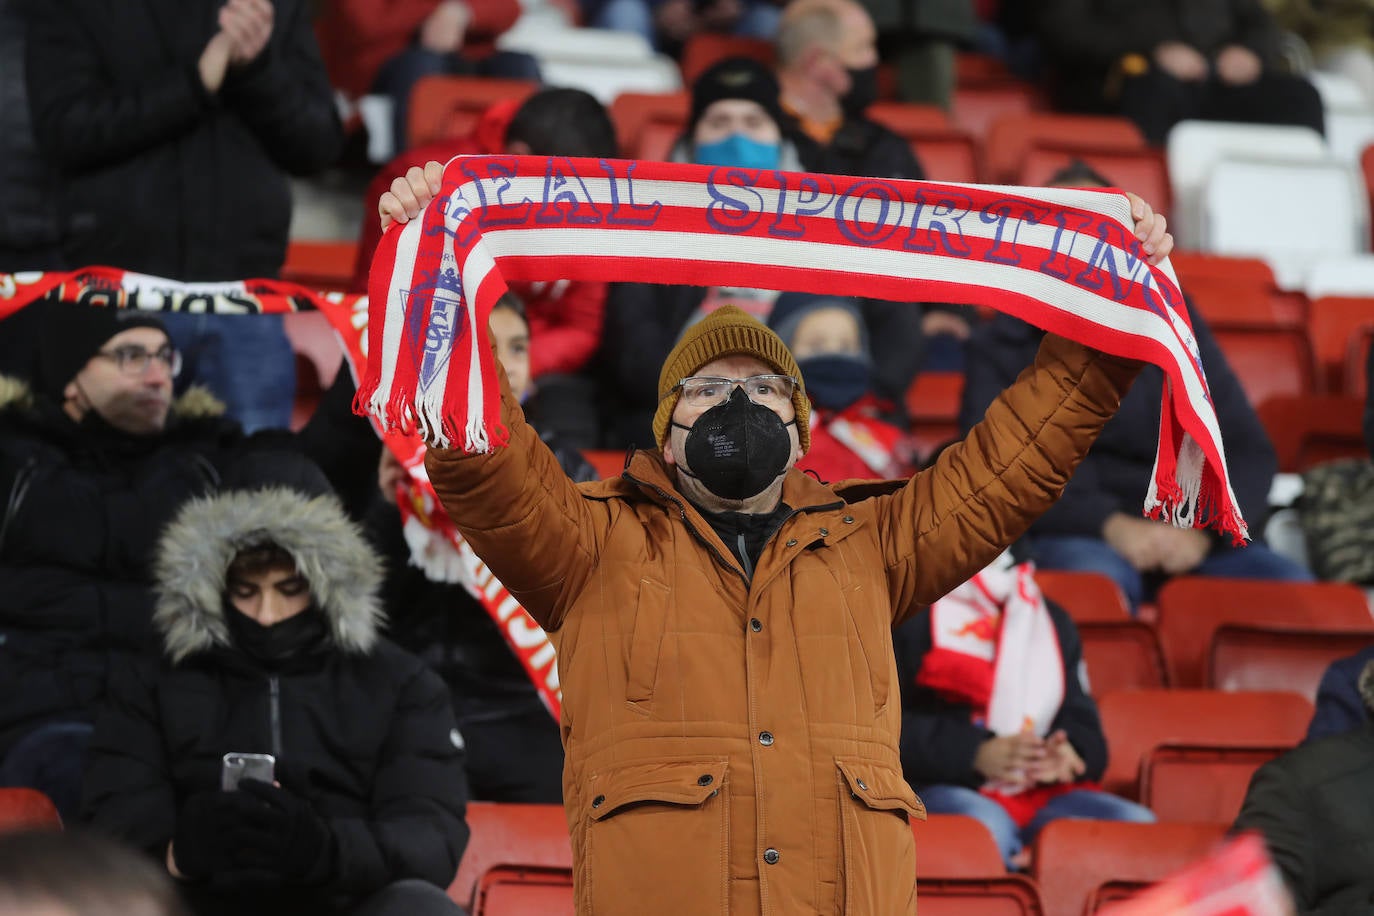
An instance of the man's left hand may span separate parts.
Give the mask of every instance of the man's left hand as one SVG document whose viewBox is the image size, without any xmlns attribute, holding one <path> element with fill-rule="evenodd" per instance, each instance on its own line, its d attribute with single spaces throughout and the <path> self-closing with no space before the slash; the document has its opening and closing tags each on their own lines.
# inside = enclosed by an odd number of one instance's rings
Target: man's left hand
<svg viewBox="0 0 1374 916">
<path fill-rule="evenodd" d="M 1140 241 L 1149 264 L 1158 265 L 1167 257 L 1174 247 L 1174 239 L 1167 230 L 1166 221 L 1163 215 L 1154 212 L 1150 205 L 1138 196 L 1130 192 L 1126 192 L 1131 208 L 1135 234 Z"/>
<path fill-rule="evenodd" d="M 332 851 L 332 836 L 327 824 L 306 799 L 276 785 L 253 780 L 243 780 L 238 789 L 258 802 L 240 825 L 231 830 L 228 838 L 235 870 L 248 874 L 257 873 L 296 882 L 319 878 L 322 868 Z"/>
<path fill-rule="evenodd" d="M 1068 740 L 1066 733 L 1062 730 L 1058 730 L 1048 737 L 1045 742 L 1046 756 L 1029 774 L 1034 781 L 1042 784 L 1073 783 L 1086 772 L 1086 765 Z"/>
<path fill-rule="evenodd" d="M 218 16 L 219 27 L 233 42 L 230 63 L 235 66 L 244 66 L 256 60 L 262 53 L 270 40 L 274 23 L 274 10 L 270 0 L 230 0 L 220 10 Z"/>
<path fill-rule="evenodd" d="M 1191 572 L 1205 560 L 1213 543 L 1212 537 L 1204 531 L 1196 528 L 1177 528 L 1160 522 L 1160 529 L 1156 536 L 1161 570 L 1170 575 L 1179 575 Z"/>
<path fill-rule="evenodd" d="M 1251 84 L 1260 77 L 1262 70 L 1262 61 L 1256 53 L 1248 48 L 1238 45 L 1231 45 L 1222 49 L 1215 59 L 1216 72 L 1219 79 L 1229 85 L 1238 86 Z"/>
</svg>

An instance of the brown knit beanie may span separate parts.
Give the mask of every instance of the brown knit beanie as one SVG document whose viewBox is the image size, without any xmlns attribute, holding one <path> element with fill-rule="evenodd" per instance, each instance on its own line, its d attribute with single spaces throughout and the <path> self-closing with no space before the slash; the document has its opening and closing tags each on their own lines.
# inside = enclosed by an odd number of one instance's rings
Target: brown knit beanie
<svg viewBox="0 0 1374 916">
<path fill-rule="evenodd" d="M 772 367 L 777 373 L 793 377 L 799 382 L 792 396 L 801 451 L 806 453 L 810 449 L 809 402 L 799 368 L 791 352 L 773 331 L 734 305 L 725 305 L 686 330 L 663 364 L 659 382 L 659 401 L 653 423 L 654 438 L 661 449 L 668 438 L 671 418 L 679 398 L 677 386 L 682 378 L 690 377 L 708 363 L 725 356 L 744 355 L 756 358 Z"/>
</svg>

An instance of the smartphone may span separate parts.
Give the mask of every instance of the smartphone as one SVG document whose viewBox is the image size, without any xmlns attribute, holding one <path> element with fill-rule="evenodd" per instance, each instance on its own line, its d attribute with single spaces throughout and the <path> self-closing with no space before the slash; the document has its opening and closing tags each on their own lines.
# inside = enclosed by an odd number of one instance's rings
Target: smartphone
<svg viewBox="0 0 1374 916">
<path fill-rule="evenodd" d="M 274 781 L 275 758 L 269 754 L 229 752 L 222 757 L 221 786 L 223 791 L 236 791 L 240 781 L 244 779 L 254 779 L 270 784 Z"/>
</svg>

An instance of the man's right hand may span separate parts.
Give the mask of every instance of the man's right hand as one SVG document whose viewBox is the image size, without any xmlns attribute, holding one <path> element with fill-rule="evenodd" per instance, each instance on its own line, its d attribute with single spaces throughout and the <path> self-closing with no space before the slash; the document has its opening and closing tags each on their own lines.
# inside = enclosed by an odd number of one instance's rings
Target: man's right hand
<svg viewBox="0 0 1374 916">
<path fill-rule="evenodd" d="M 1185 43 L 1177 41 L 1165 41 L 1158 45 L 1154 52 L 1154 60 L 1157 66 L 1177 79 L 1186 82 L 1198 82 L 1207 78 L 1209 70 L 1208 61 L 1200 52 Z"/>
<path fill-rule="evenodd" d="M 423 168 L 416 166 L 409 169 L 405 175 L 394 180 L 389 191 L 385 192 L 379 200 L 378 207 L 383 231 L 392 223 L 403 224 L 416 217 L 441 190 L 444 165 L 431 159 Z"/>
<path fill-rule="evenodd" d="M 987 781 L 999 783 L 1024 784 L 1028 781 L 1028 773 L 1044 759 L 1046 751 L 1043 739 L 1031 732 L 1024 732 L 1014 735 L 991 738 L 982 744 L 975 755 L 974 767 Z"/>
<path fill-rule="evenodd" d="M 1105 542 L 1140 573 L 1159 569 L 1161 562 L 1159 530 L 1161 524 L 1149 519 L 1137 518 L 1118 512 L 1109 516 L 1102 528 L 1102 535 Z"/>
</svg>

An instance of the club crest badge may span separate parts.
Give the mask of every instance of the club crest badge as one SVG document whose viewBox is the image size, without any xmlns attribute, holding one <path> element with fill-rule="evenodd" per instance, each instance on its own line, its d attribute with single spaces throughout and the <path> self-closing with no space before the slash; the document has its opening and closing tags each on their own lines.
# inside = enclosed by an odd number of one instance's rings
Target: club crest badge
<svg viewBox="0 0 1374 916">
<path fill-rule="evenodd" d="M 461 279 L 455 266 L 448 266 L 434 272 L 427 272 L 416 286 L 403 292 L 407 321 L 407 339 L 411 344 L 411 357 L 416 365 L 419 389 L 423 391 L 442 378 L 453 351 L 467 332 L 467 304 L 464 297 Z"/>
</svg>

